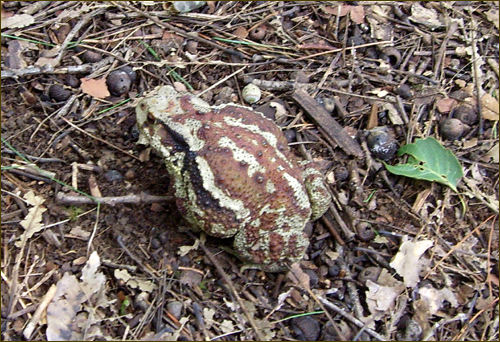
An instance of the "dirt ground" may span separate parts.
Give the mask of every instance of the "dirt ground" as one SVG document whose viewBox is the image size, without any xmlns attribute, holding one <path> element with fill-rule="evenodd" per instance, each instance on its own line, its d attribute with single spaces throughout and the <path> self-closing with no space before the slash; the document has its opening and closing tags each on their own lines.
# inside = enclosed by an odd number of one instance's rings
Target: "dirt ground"
<svg viewBox="0 0 500 342">
<path fill-rule="evenodd" d="M 498 281 L 498 175 L 499 15 L 497 2 L 452 1 L 448 2 L 265 2 L 209 1 L 191 9 L 181 2 L 36 2 L 2 1 L 2 117 L 2 200 L 1 211 L 2 271 L 1 304 L 3 340 L 499 340 Z M 212 105 L 234 102 L 253 107 L 278 123 L 297 157 L 317 161 L 334 201 L 325 215 L 304 228 L 311 242 L 304 259 L 281 273 L 242 268 L 243 263 L 229 252 L 232 242 L 191 231 L 176 209 L 171 182 L 161 157 L 137 142 L 139 136 L 134 106 L 145 93 L 162 84 L 193 92 Z M 453 174 L 431 168 L 440 178 L 433 182 L 390 172 L 386 169 L 413 160 L 408 154 L 396 155 L 397 148 L 433 137 L 440 148 L 422 150 L 426 157 L 435 160 L 435 167 L 457 165 Z M 250 105 L 242 100 L 242 90 L 250 82 L 260 87 L 261 99 Z"/>
</svg>

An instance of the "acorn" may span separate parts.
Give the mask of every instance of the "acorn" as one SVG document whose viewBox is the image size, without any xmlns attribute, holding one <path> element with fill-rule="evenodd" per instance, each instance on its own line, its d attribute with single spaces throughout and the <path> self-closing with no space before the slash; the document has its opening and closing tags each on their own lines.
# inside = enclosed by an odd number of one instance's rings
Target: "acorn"
<svg viewBox="0 0 500 342">
<path fill-rule="evenodd" d="M 413 97 L 413 94 L 410 87 L 406 84 L 402 84 L 396 88 L 394 90 L 396 94 L 400 96 L 404 99 L 409 99 Z"/>
<path fill-rule="evenodd" d="M 94 63 L 98 62 L 102 60 L 102 54 L 98 52 L 89 50 L 86 50 L 82 55 L 82 60 L 87 63 Z"/>
<path fill-rule="evenodd" d="M 397 142 L 392 135 L 388 131 L 386 126 L 379 127 L 381 126 L 369 130 L 366 138 L 368 147 L 373 156 L 380 159 L 384 161 L 388 161 L 393 157 L 396 152 L 398 147 Z"/>
<path fill-rule="evenodd" d="M 252 40 L 260 41 L 265 38 L 266 32 L 266 27 L 263 25 L 261 25 L 253 29 L 249 32 L 249 35 Z"/>
<path fill-rule="evenodd" d="M 73 88 L 77 88 L 80 86 L 81 82 L 76 76 L 71 74 L 67 74 L 65 77 L 65 84 Z"/>
<path fill-rule="evenodd" d="M 127 93 L 130 89 L 132 84 L 136 77 L 136 74 L 131 67 L 124 67 L 117 70 L 112 71 L 108 76 L 106 80 L 106 83 L 111 94 L 116 96 L 120 96 Z"/>
<path fill-rule="evenodd" d="M 467 126 L 462 123 L 459 119 L 453 118 L 445 118 L 441 120 L 439 127 L 441 134 L 444 139 L 451 140 L 456 140 L 460 138 L 464 132 Z"/>
<path fill-rule="evenodd" d="M 469 125 L 473 124 L 477 121 L 478 115 L 477 113 L 472 106 L 464 104 L 459 106 L 454 109 L 453 116 L 457 119 L 458 119 L 463 123 L 467 125 Z"/>
<path fill-rule="evenodd" d="M 65 101 L 71 96 L 72 92 L 68 89 L 58 84 L 56 84 L 49 87 L 49 96 L 57 102 L 61 102 Z"/>
<path fill-rule="evenodd" d="M 379 267 L 373 266 L 369 266 L 361 271 L 357 278 L 357 280 L 363 284 L 365 284 L 367 280 L 371 280 L 373 282 L 377 282 L 379 277 L 381 273 L 381 268 Z"/>
<path fill-rule="evenodd" d="M 250 83 L 243 88 L 242 93 L 243 100 L 248 103 L 251 104 L 255 103 L 259 101 L 261 97 L 261 91 L 259 87 L 255 85 Z"/>
</svg>

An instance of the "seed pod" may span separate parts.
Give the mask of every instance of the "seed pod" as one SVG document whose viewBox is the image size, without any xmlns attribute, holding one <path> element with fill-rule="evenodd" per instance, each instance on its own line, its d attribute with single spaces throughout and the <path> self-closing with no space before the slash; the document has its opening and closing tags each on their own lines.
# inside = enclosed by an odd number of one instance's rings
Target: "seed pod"
<svg viewBox="0 0 500 342">
<path fill-rule="evenodd" d="M 263 25 L 261 25 L 251 30 L 249 33 L 250 38 L 257 41 L 261 41 L 265 37 L 266 33 L 266 27 Z"/>
<path fill-rule="evenodd" d="M 132 83 L 130 78 L 128 74 L 123 70 L 115 70 L 109 74 L 106 80 L 106 83 L 111 94 L 117 96 L 121 96 L 129 91 Z"/>
<path fill-rule="evenodd" d="M 82 58 L 84 62 L 89 63 L 94 63 L 98 62 L 102 60 L 102 56 L 101 53 L 89 50 L 87 50 L 82 54 Z"/>
<path fill-rule="evenodd" d="M 444 118 L 440 123 L 440 128 L 441 134 L 445 139 L 450 140 L 456 140 L 460 138 L 464 132 L 466 128 L 466 127 L 459 119 L 453 118 Z"/>
<path fill-rule="evenodd" d="M 120 68 L 119 70 L 124 71 L 129 76 L 131 84 L 135 83 L 135 82 L 137 78 L 137 74 L 135 70 L 130 66 L 127 65 Z"/>
<path fill-rule="evenodd" d="M 65 101 L 71 96 L 72 92 L 68 89 L 64 88 L 62 85 L 56 84 L 52 85 L 49 89 L 49 96 L 57 102 L 61 102 Z"/>
<path fill-rule="evenodd" d="M 255 103 L 260 100 L 261 96 L 261 91 L 259 87 L 253 84 L 249 84 L 243 88 L 242 93 L 243 100 L 248 103 L 251 104 Z"/>
<path fill-rule="evenodd" d="M 79 87 L 81 82 L 80 81 L 76 76 L 71 74 L 67 74 L 65 77 L 65 81 L 66 85 L 67 85 L 73 88 L 77 88 Z"/>
<path fill-rule="evenodd" d="M 367 280 L 371 280 L 373 282 L 377 282 L 379 277 L 381 273 L 381 268 L 379 267 L 372 266 L 365 268 L 358 276 L 357 280 L 362 283 L 365 284 Z"/>
<path fill-rule="evenodd" d="M 370 130 L 367 137 L 367 144 L 370 151 L 373 155 L 375 157 L 385 161 L 390 160 L 394 155 L 397 149 L 397 143 L 393 136 L 389 132 L 385 126 L 383 127 L 376 127 Z"/>
<path fill-rule="evenodd" d="M 463 123 L 467 125 L 469 125 L 474 124 L 477 120 L 478 116 L 477 113 L 472 106 L 463 104 L 459 106 L 454 109 L 454 114 L 453 116 L 457 119 L 458 119 Z"/>
<path fill-rule="evenodd" d="M 401 96 L 404 99 L 409 99 L 413 97 L 413 94 L 410 87 L 406 84 L 402 84 L 396 88 L 395 91 L 396 94 Z"/>
</svg>

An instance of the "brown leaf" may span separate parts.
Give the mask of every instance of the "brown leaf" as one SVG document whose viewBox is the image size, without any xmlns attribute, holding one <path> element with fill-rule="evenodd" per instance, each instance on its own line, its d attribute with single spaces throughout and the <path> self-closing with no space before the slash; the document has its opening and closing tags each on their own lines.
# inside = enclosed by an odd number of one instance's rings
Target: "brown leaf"
<svg viewBox="0 0 500 342">
<path fill-rule="evenodd" d="M 437 101 L 436 102 L 436 106 L 438 111 L 443 114 L 450 113 L 450 112 L 455 106 L 457 102 L 455 99 L 447 98 L 445 99 L 441 99 Z"/>
<path fill-rule="evenodd" d="M 333 7 L 327 6 L 322 7 L 323 11 L 326 13 L 334 15 L 339 15 L 340 17 L 344 16 L 349 13 L 350 13 L 351 9 L 354 6 L 346 5 L 340 5 L 342 6 L 337 6 Z"/>
<path fill-rule="evenodd" d="M 489 94 L 487 93 L 483 95 L 481 99 L 482 111 L 483 118 L 487 120 L 498 121 L 499 119 L 499 104 L 497 100 Z"/>
<path fill-rule="evenodd" d="M 364 11 L 364 7 L 362 6 L 353 6 L 350 12 L 350 16 L 353 21 L 357 24 L 361 24 L 364 23 L 365 14 Z"/>
<path fill-rule="evenodd" d="M 83 92 L 97 98 L 104 98 L 110 96 L 110 94 L 106 84 L 106 80 L 105 78 L 96 80 L 97 79 L 92 79 L 82 78 L 80 79 L 81 83 L 81 88 Z"/>
</svg>

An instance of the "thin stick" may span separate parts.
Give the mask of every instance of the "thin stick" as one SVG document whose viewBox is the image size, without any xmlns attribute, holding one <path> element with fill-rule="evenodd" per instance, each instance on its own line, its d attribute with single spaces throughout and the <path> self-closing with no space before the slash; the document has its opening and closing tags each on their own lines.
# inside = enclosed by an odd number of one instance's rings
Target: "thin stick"
<svg viewBox="0 0 500 342">
<path fill-rule="evenodd" d="M 243 67 L 229 75 L 225 77 L 208 88 L 201 92 L 202 93 L 197 94 L 197 96 L 200 96 L 214 88 L 220 84 L 224 82 L 228 79 L 239 73 L 245 69 L 246 67 L 247 66 L 243 66 Z"/>
</svg>

